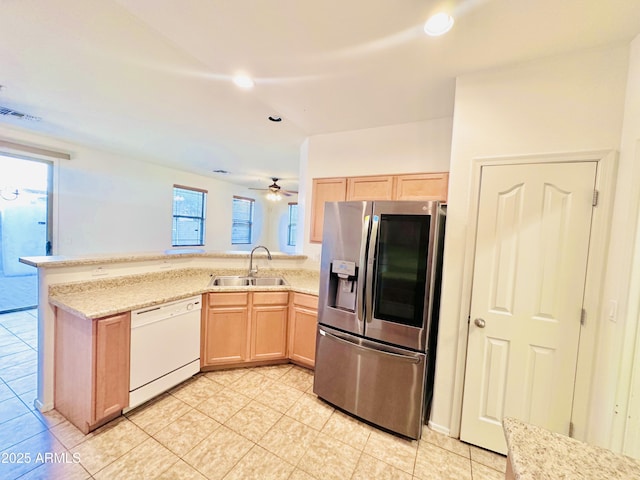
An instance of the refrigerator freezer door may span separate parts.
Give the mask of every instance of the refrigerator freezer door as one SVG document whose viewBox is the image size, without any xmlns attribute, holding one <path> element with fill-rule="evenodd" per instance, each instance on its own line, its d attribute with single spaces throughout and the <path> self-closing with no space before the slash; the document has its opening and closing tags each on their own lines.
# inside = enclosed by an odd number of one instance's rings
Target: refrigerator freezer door
<svg viewBox="0 0 640 480">
<path fill-rule="evenodd" d="M 426 363 L 426 355 L 380 344 L 340 332 L 320 325 L 318 329 L 314 391 L 320 397 L 342 409 L 381 427 L 414 439 L 420 439 L 424 413 L 424 383 Z"/>
<path fill-rule="evenodd" d="M 367 240 L 369 231 L 371 202 L 326 202 L 325 209 L 320 276 L 318 322 L 359 335 L 364 334 L 364 276 Z"/>
</svg>

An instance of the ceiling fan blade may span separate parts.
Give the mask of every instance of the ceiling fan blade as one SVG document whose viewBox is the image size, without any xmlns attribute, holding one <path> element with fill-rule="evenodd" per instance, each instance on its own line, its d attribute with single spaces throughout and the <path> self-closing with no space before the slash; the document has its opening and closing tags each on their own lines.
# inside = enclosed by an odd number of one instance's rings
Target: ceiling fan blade
<svg viewBox="0 0 640 480">
<path fill-rule="evenodd" d="M 285 190 L 277 183 L 280 179 L 276 177 L 271 177 L 272 183 L 266 188 L 259 188 L 249 187 L 250 190 L 264 191 L 268 193 L 272 193 L 278 195 L 289 197 L 293 195 L 297 195 L 299 191 Z"/>
</svg>

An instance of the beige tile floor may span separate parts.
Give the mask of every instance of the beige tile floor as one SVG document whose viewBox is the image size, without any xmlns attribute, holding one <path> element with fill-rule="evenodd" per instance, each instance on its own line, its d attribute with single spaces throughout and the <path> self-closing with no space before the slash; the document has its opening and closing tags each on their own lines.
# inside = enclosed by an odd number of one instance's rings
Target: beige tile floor
<svg viewBox="0 0 640 480">
<path fill-rule="evenodd" d="M 18 396 L 4 380 L 0 384 L 0 479 L 226 479 L 287 479 L 294 480 L 317 479 L 408 479 L 496 480 L 504 478 L 505 458 L 425 429 L 421 441 L 410 441 L 379 430 L 342 413 L 317 398 L 312 392 L 313 371 L 291 365 L 227 370 L 200 374 L 149 403 L 134 410 L 86 436 L 54 411 L 40 414 L 27 405 L 30 394 Z M 4 371 L 3 354 L 1 344 L 11 339 L 0 328 L 0 379 Z"/>
</svg>

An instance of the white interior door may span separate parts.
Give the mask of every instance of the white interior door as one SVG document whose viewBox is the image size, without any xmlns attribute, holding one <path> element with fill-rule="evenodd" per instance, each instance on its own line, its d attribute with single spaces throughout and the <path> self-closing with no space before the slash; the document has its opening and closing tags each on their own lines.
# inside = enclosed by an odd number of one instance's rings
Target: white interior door
<svg viewBox="0 0 640 480">
<path fill-rule="evenodd" d="M 513 417 L 565 434 L 569 433 L 593 205 L 597 162 L 561 163 L 486 166 L 482 168 L 462 418 L 461 440 L 506 454 L 502 423 L 503 416 Z"/>
</svg>

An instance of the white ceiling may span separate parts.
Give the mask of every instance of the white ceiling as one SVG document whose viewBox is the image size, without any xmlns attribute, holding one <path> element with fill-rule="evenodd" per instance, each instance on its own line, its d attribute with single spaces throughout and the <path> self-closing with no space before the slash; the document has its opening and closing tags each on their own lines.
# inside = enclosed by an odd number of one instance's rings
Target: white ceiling
<svg viewBox="0 0 640 480">
<path fill-rule="evenodd" d="M 0 0 L 0 86 L 0 105 L 43 118 L 37 123 L 0 116 L 0 122 L 213 177 L 212 169 L 230 170 L 233 175 L 221 178 L 254 187 L 269 185 L 271 176 L 281 177 L 283 188 L 295 189 L 300 145 L 310 135 L 417 121 L 452 115 L 456 75 L 576 50 L 629 40 L 640 32 L 640 0 L 451 0 L 446 3 L 457 19 L 452 31 L 442 37 L 427 37 L 421 28 L 428 16 L 442 8 L 442 1 L 425 0 Z M 256 79 L 254 90 L 240 91 L 229 79 L 242 70 Z M 279 124 L 267 121 L 269 114 L 283 117 Z"/>
</svg>

